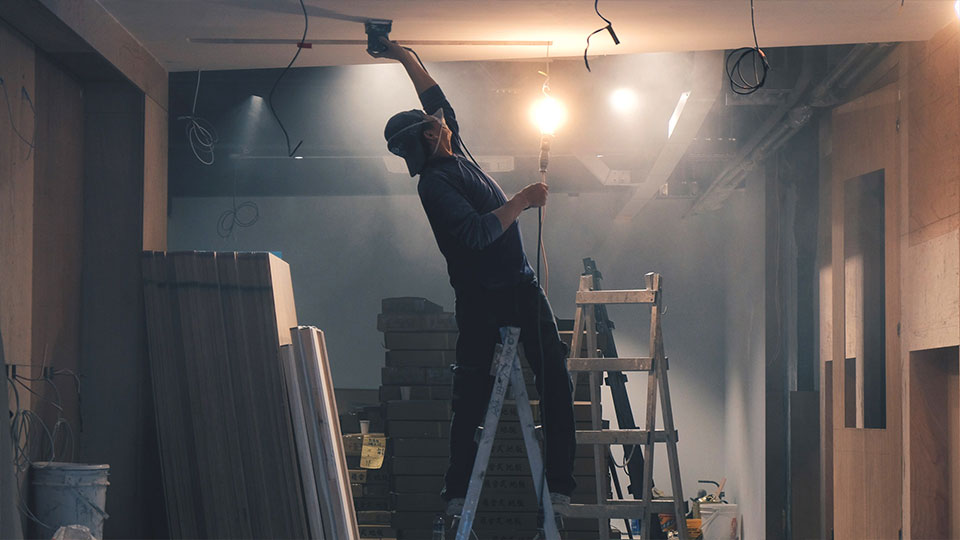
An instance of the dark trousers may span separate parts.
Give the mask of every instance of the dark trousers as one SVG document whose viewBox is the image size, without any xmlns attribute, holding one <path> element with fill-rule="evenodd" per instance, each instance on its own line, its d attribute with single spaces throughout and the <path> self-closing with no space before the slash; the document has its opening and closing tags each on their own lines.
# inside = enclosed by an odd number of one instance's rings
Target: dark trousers
<svg viewBox="0 0 960 540">
<path fill-rule="evenodd" d="M 477 449 L 475 438 L 476 429 L 483 423 L 494 380 L 490 373 L 496 345 L 500 342 L 499 327 L 514 326 L 521 328 L 520 339 L 526 357 L 535 376 L 535 384 L 541 399 L 541 416 L 544 434 L 546 477 L 550 491 L 570 495 L 576 486 L 572 473 L 576 446 L 572 386 L 566 363 L 568 348 L 560 339 L 552 310 L 538 283 L 534 282 L 492 291 L 457 291 L 456 316 L 459 332 L 456 355 L 457 363 L 454 371 L 449 466 L 442 495 L 446 499 L 465 497 Z"/>
</svg>

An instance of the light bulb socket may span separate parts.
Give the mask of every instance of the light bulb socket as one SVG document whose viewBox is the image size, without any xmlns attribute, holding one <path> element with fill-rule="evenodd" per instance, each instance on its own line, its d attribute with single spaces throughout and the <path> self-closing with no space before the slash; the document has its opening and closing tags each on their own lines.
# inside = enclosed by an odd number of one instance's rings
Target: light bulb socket
<svg viewBox="0 0 960 540">
<path fill-rule="evenodd" d="M 544 133 L 541 137 L 539 160 L 539 172 L 546 173 L 549 162 L 549 155 L 552 136 L 549 134 Z"/>
</svg>

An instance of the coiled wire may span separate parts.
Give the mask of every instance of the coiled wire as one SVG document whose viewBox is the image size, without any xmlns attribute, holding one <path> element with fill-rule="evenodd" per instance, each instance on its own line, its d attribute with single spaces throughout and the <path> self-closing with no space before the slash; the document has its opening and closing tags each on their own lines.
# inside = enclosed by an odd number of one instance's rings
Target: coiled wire
<svg viewBox="0 0 960 540">
<path fill-rule="evenodd" d="M 178 120 L 186 120 L 186 133 L 188 144 L 196 158 L 204 165 L 211 165 L 215 162 L 214 148 L 218 140 L 218 135 L 216 130 L 210 122 L 196 115 L 196 106 L 202 70 L 198 70 L 196 87 L 190 115 L 179 116 Z"/>
</svg>

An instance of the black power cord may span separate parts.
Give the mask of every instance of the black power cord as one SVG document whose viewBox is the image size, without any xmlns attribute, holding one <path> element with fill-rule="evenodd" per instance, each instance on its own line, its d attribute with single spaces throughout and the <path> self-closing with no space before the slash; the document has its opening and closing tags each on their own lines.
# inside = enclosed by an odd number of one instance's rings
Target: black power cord
<svg viewBox="0 0 960 540">
<path fill-rule="evenodd" d="M 273 102 L 273 95 L 279 83 L 297 59 L 303 48 L 310 48 L 305 42 L 308 29 L 308 15 L 303 0 L 299 0 L 303 12 L 304 20 L 304 28 L 302 37 L 300 41 L 297 45 L 297 51 L 291 60 L 276 79 L 268 95 L 268 104 L 271 112 L 283 133 L 288 153 L 288 157 L 292 157 L 302 144 L 303 140 L 300 140 L 295 147 L 291 150 L 290 143 L 290 139 L 287 131 L 275 110 Z"/>
<path fill-rule="evenodd" d="M 0 88 L 2 90 L 8 113 L 8 120 L 15 135 L 25 144 L 30 148 L 25 159 L 29 159 L 30 155 L 35 148 L 36 124 L 36 111 L 31 98 L 25 87 L 21 87 L 21 98 L 26 100 L 31 109 L 34 121 L 34 132 L 29 140 L 19 131 L 14 120 L 14 116 L 10 100 L 4 80 L 1 76 L 0 78 Z"/>
<path fill-rule="evenodd" d="M 607 31 L 613 40 L 615 45 L 619 45 L 620 41 L 612 26 L 612 22 L 601 14 L 598 6 L 599 0 L 595 0 L 595 12 L 603 21 L 607 23 L 605 26 L 598 29 L 589 34 L 586 39 L 586 45 L 583 56 L 585 65 L 588 72 L 591 72 L 588 59 L 588 53 L 592 36 L 603 31 Z"/>
<path fill-rule="evenodd" d="M 759 47 L 756 30 L 754 0 L 750 0 L 751 23 L 754 41 L 754 47 L 744 47 L 732 51 L 726 56 L 725 67 L 731 90 L 738 95 L 750 95 L 764 86 L 770 66 L 763 50 Z M 749 72 L 744 72 L 744 62 L 750 63 L 752 70 L 752 80 L 748 80 Z"/>
<path fill-rule="evenodd" d="M 217 232 L 220 237 L 224 239 L 229 238 L 233 233 L 236 227 L 246 228 L 255 225 L 260 217 L 258 205 L 252 201 L 247 201 L 237 204 L 237 178 L 238 172 L 235 167 L 233 181 L 233 189 L 231 207 L 223 212 L 218 219 L 217 228 Z"/>
</svg>

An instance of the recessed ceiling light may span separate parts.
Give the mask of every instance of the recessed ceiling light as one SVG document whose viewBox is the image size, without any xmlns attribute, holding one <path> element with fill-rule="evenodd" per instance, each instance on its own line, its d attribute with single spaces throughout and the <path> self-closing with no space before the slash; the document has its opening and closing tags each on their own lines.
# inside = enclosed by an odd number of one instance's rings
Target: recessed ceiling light
<svg viewBox="0 0 960 540">
<path fill-rule="evenodd" d="M 634 90 L 627 88 L 620 88 L 613 91 L 610 96 L 610 106 L 616 111 L 624 114 L 633 112 L 637 108 L 639 101 L 637 94 Z"/>
</svg>

